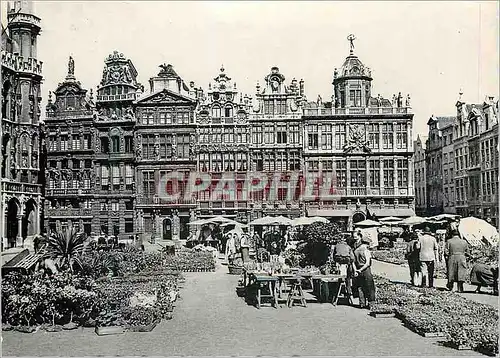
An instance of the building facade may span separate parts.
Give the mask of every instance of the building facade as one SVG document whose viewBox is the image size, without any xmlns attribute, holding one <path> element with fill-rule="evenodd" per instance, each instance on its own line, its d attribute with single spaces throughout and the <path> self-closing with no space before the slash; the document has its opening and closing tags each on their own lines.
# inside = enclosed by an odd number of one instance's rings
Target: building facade
<svg viewBox="0 0 500 358">
<path fill-rule="evenodd" d="M 442 161 L 443 195 L 443 212 L 449 214 L 456 214 L 455 203 L 455 182 L 454 178 L 455 174 L 454 167 L 454 155 L 453 126 L 455 119 L 454 117 L 454 121 L 444 126 L 441 131 L 442 143 Z"/>
<path fill-rule="evenodd" d="M 272 67 L 270 72 L 265 78 L 265 84 L 262 88 L 258 82 L 256 89 L 256 98 L 250 118 L 250 133 L 251 137 L 249 161 L 250 170 L 255 173 L 260 173 L 266 178 L 268 183 L 262 191 L 255 191 L 249 194 L 251 202 L 252 216 L 249 221 L 267 215 L 284 215 L 292 218 L 300 216 L 303 211 L 299 198 L 291 193 L 295 188 L 293 178 L 286 177 L 302 171 L 303 151 L 302 106 L 305 100 L 304 91 L 304 80 L 298 81 L 294 78 L 287 86 L 285 76 L 280 72 L 278 67 Z M 290 187 L 280 190 L 272 182 L 289 183 Z M 280 184 L 286 186 L 289 184 Z"/>
<path fill-rule="evenodd" d="M 236 85 L 226 73 L 223 66 L 220 71 L 213 84 L 209 83 L 207 95 L 200 102 L 197 112 L 197 128 L 195 150 L 197 157 L 197 171 L 201 173 L 211 173 L 213 180 L 208 188 L 199 193 L 195 216 L 199 218 L 221 215 L 246 223 L 249 219 L 250 199 L 242 194 L 246 176 L 250 169 L 249 160 L 251 140 L 249 116 L 251 109 L 250 99 L 238 93 Z M 225 196 L 220 193 L 218 182 L 223 180 L 224 173 L 232 175 L 224 180 L 234 180 L 234 191 L 232 196 Z"/>
<path fill-rule="evenodd" d="M 457 113 L 457 120 L 454 125 L 454 155 L 456 172 L 455 181 L 456 205 L 458 215 L 465 216 L 474 216 L 485 219 L 498 227 L 498 181 L 498 100 L 495 102 L 493 97 L 488 96 L 482 104 L 468 104 L 460 100 L 456 103 Z"/>
<path fill-rule="evenodd" d="M 49 232 L 60 230 L 64 227 L 73 227 L 88 234 L 92 233 L 92 223 L 94 215 L 92 208 L 95 204 L 95 155 L 94 121 L 93 117 L 95 105 L 92 97 L 76 78 L 74 73 L 75 65 L 74 60 L 70 57 L 68 64 L 68 72 L 64 82 L 60 83 L 54 93 L 54 101 L 50 92 L 46 109 L 45 127 L 47 135 L 46 141 L 47 145 L 45 191 L 45 220 L 44 225 Z"/>
<path fill-rule="evenodd" d="M 161 65 L 161 70 L 158 75 L 150 79 L 150 94 L 143 96 L 135 102 L 135 111 L 137 119 L 135 128 L 136 154 L 137 205 L 136 210 L 138 218 L 137 222 L 141 233 L 151 233 L 155 238 L 170 239 L 187 239 L 190 229 L 187 224 L 194 215 L 193 211 L 196 207 L 196 198 L 185 198 L 181 196 L 177 198 L 168 199 L 162 196 L 158 188 L 162 180 L 171 173 L 179 173 L 183 176 L 173 181 L 164 182 L 165 195 L 180 191 L 184 192 L 185 179 L 189 177 L 189 173 L 196 171 L 196 158 L 194 154 L 194 148 L 196 132 L 195 111 L 197 103 L 196 95 L 201 95 L 191 82 L 189 88 L 181 77 L 176 73 L 171 65 Z"/>
<path fill-rule="evenodd" d="M 187 85 L 171 65 L 162 65 L 159 73 L 150 79 L 148 93 L 137 81 L 137 72 L 131 61 L 116 50 L 107 58 L 95 101 L 74 77 L 74 61 L 70 59 L 66 80 L 59 85 L 47 107 L 47 123 L 50 139 L 47 169 L 48 191 L 46 227 L 53 229 L 60 225 L 73 225 L 92 235 L 105 234 L 123 237 L 141 233 L 143 238 L 186 239 L 194 229 L 187 224 L 195 219 L 221 215 L 245 222 L 267 215 L 283 215 L 292 218 L 304 215 L 328 217 L 343 224 L 345 229 L 370 216 L 412 216 L 414 212 L 412 115 L 409 96 L 393 95 L 392 100 L 372 95 L 372 79 L 370 71 L 353 52 L 352 48 L 341 69 L 334 72 L 332 100 L 308 102 L 304 92 L 304 81 L 293 78 L 289 83 L 277 67 L 272 67 L 261 85 L 257 83 L 255 99 L 240 94 L 223 67 L 206 93 L 191 82 Z M 210 185 L 195 194 L 189 192 L 193 173 L 210 175 Z M 248 175 L 257 173 L 267 184 L 260 190 L 249 190 Z M 324 185 L 313 178 L 320 177 L 331 186 L 325 196 Z M 227 192 L 226 182 L 234 189 Z"/>
<path fill-rule="evenodd" d="M 444 173 L 443 156 L 444 158 L 443 148 L 450 145 L 445 143 L 449 140 L 448 135 L 444 136 L 444 131 L 454 123 L 456 117 L 436 117 L 432 116 L 427 123 L 429 129 L 429 133 L 426 145 L 425 153 L 426 163 L 426 173 L 427 215 L 436 215 L 444 212 L 444 204 L 445 200 L 444 185 Z M 448 154 L 446 160 L 447 163 L 446 167 L 448 171 Z M 448 188 L 448 182 L 446 182 L 446 188 Z M 448 149 L 447 155 L 451 149 Z"/>
<path fill-rule="evenodd" d="M 42 79 L 42 63 L 37 56 L 37 43 L 41 28 L 41 19 L 34 15 L 32 1 L 16 1 L 12 8 L 8 2 L 6 30 L 2 27 L 2 46 L 1 57 L 2 91 L 1 144 L 2 149 L 0 219 L 3 247 L 26 246 L 31 248 L 33 236 L 40 233 L 42 224 L 40 220 L 42 213 L 42 187 L 44 183 L 44 167 L 42 158 L 44 143 L 44 138 L 40 122 L 41 85 Z"/>
<path fill-rule="evenodd" d="M 313 193 L 311 199 L 305 202 L 305 213 L 309 216 L 321 216 L 332 217 L 349 229 L 355 223 L 373 215 L 378 217 L 391 216 L 404 217 L 414 215 L 413 159 L 412 118 L 409 95 L 404 101 L 402 94 L 393 95 L 392 101 L 372 94 L 372 80 L 370 68 L 365 67 L 354 53 L 352 44 L 351 51 L 340 69 L 334 71 L 332 101 L 323 103 L 320 97 L 316 103 L 308 103 L 303 110 L 305 175 L 317 171 L 324 171 L 332 174 L 335 190 L 327 201 Z"/>
<path fill-rule="evenodd" d="M 425 149 L 426 137 L 423 141 L 418 134 L 417 139 L 414 143 L 414 166 L 415 170 L 414 174 L 415 196 L 415 209 L 416 215 L 421 216 L 425 216 L 427 211 L 426 178 L 426 162 Z"/>
</svg>

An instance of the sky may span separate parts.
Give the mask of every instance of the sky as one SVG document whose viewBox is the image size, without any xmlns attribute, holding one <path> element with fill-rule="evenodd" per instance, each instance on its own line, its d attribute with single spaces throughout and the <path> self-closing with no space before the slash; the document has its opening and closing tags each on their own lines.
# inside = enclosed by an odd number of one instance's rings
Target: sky
<svg viewBox="0 0 500 358">
<path fill-rule="evenodd" d="M 342 64 L 349 51 L 348 34 L 355 34 L 355 53 L 365 65 L 372 69 L 372 96 L 379 94 L 390 99 L 394 93 L 410 94 L 414 115 L 414 137 L 427 133 L 427 121 L 431 115 L 443 116 L 456 114 L 455 104 L 462 89 L 464 101 L 481 103 L 487 94 L 499 98 L 498 2 L 452 1 L 387 2 L 295 1 L 224 2 L 156 1 L 44 1 L 34 1 L 35 14 L 42 19 L 43 30 L 38 43 L 38 58 L 43 61 L 43 106 L 46 102 L 49 90 L 54 91 L 67 73 L 68 56 L 72 55 L 75 61 L 75 75 L 85 88 L 94 90 L 100 81 L 105 58 L 116 49 L 132 60 L 139 73 L 138 80 L 148 88 L 148 79 L 158 73 L 160 64 L 170 63 L 186 83 L 193 81 L 205 90 L 217 75 L 222 64 L 241 92 L 254 95 L 256 82 L 263 83 L 272 66 L 278 66 L 288 84 L 293 78 L 304 79 L 306 97 L 313 102 L 320 95 L 325 100 L 331 98 L 333 70 Z M 5 24 L 6 8 L 2 5 L 2 23 Z"/>
</svg>

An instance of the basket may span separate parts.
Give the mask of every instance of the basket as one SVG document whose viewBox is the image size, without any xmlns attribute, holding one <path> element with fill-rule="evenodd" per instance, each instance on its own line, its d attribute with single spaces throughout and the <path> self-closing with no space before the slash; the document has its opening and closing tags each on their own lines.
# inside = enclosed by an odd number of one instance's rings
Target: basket
<svg viewBox="0 0 500 358">
<path fill-rule="evenodd" d="M 229 274 L 234 275 L 239 275 L 243 274 L 244 268 L 245 267 L 240 266 L 228 265 L 229 273 Z"/>
</svg>

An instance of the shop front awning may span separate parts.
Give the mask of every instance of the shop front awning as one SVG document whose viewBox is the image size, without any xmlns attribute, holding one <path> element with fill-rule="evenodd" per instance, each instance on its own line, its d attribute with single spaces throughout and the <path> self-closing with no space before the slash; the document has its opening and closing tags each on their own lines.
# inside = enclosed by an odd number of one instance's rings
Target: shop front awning
<svg viewBox="0 0 500 358">
<path fill-rule="evenodd" d="M 308 209 L 307 212 L 308 216 L 332 217 L 348 217 L 352 216 L 353 212 L 352 210 L 342 209 Z"/>
<path fill-rule="evenodd" d="M 374 214 L 379 218 L 392 216 L 393 217 L 403 218 L 413 216 L 415 216 L 415 213 L 413 209 L 404 208 L 394 209 L 369 209 L 370 213 Z"/>
</svg>

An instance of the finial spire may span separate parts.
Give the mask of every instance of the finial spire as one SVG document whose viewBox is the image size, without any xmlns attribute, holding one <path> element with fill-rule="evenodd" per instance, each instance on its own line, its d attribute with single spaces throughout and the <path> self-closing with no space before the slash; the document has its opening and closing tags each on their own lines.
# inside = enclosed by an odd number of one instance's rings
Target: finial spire
<svg viewBox="0 0 500 358">
<path fill-rule="evenodd" d="M 225 70 L 224 67 L 224 66 L 222 63 L 220 70 L 222 74 Z"/>
<path fill-rule="evenodd" d="M 459 93 L 459 101 L 462 101 L 463 92 L 462 88 L 460 88 Z"/>
<path fill-rule="evenodd" d="M 356 38 L 354 34 L 349 34 L 347 37 L 348 42 L 349 40 L 350 46 L 350 54 L 352 55 L 354 52 L 354 41 Z"/>
</svg>

